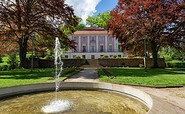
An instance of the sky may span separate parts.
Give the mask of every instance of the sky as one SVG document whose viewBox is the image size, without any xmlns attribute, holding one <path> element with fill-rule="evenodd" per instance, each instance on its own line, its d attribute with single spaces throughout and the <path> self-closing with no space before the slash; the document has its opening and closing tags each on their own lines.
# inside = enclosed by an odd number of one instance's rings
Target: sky
<svg viewBox="0 0 185 114">
<path fill-rule="evenodd" d="M 66 4 L 69 4 L 67 5 L 72 6 L 76 15 L 82 18 L 84 24 L 88 16 L 92 16 L 97 14 L 100 13 L 107 11 L 107 10 L 110 11 L 114 8 L 115 8 L 116 5 L 118 0 L 66 0 Z"/>
</svg>

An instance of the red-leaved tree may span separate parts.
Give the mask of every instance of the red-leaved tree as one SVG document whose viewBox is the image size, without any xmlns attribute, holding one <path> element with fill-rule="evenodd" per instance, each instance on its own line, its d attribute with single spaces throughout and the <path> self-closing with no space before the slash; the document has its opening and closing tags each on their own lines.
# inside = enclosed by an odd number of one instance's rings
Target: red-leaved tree
<svg viewBox="0 0 185 114">
<path fill-rule="evenodd" d="M 147 43 L 147 49 L 151 54 L 152 52 L 153 62 L 153 67 L 158 67 L 158 63 L 157 60 L 158 56 L 158 52 L 160 48 L 168 45 L 173 46 L 177 48 L 181 48 L 181 44 L 184 40 L 184 35 L 182 34 L 184 30 L 183 27 L 185 26 L 184 21 L 185 23 L 185 5 L 185 1 L 183 0 L 119 0 L 117 6 L 111 12 L 111 17 L 107 24 L 107 26 L 108 30 L 113 32 L 113 35 L 115 35 L 123 45 L 123 48 L 130 51 L 135 52 L 141 52 L 142 50 L 142 54 L 144 49 L 143 43 L 143 40 L 146 39 Z M 174 32 L 179 32 L 179 33 L 178 35 Z"/>
<path fill-rule="evenodd" d="M 71 31 L 72 32 L 74 32 L 74 26 L 78 25 L 78 20 L 74 14 L 73 9 L 65 3 L 65 0 L 1 0 L 0 3 L 0 40 L 1 42 L 6 41 L 7 43 L 9 42 L 14 45 L 16 42 L 18 45 L 19 49 L 20 63 L 20 67 L 23 67 L 26 59 L 26 54 L 28 46 L 28 41 L 33 37 L 33 33 L 37 36 L 38 40 L 42 40 L 53 41 L 49 39 L 54 39 L 55 37 L 59 37 L 61 41 L 61 43 L 66 45 L 68 46 L 71 44 L 66 33 L 64 32 L 59 29 L 64 28 Z M 50 45 L 55 42 L 48 42 L 50 43 L 45 43 L 49 45 Z"/>
</svg>

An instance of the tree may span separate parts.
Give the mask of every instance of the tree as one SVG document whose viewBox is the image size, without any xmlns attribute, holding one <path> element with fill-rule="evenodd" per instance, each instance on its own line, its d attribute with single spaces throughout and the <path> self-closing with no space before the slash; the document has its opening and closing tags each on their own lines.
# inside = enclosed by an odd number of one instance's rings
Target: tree
<svg viewBox="0 0 185 114">
<path fill-rule="evenodd" d="M 78 17 L 78 24 L 75 28 L 75 30 L 82 30 L 86 27 L 85 26 L 82 22 L 82 18 Z"/>
<path fill-rule="evenodd" d="M 142 50 L 143 52 L 143 40 L 146 38 L 148 51 L 152 53 L 153 61 L 153 67 L 158 67 L 157 59 L 158 57 L 158 52 L 161 47 L 164 47 L 168 45 L 171 46 L 175 46 L 179 48 L 181 48 L 181 43 L 183 42 L 184 36 L 179 34 L 179 37 L 175 37 L 176 35 L 172 36 L 171 33 L 174 33 L 173 30 L 170 30 L 170 25 L 174 25 L 174 22 L 180 22 L 178 23 L 184 22 L 185 18 L 184 17 L 184 0 L 177 1 L 173 0 L 123 0 L 119 0 L 118 5 L 112 10 L 110 15 L 111 15 L 110 19 L 107 23 L 108 30 L 112 32 L 119 40 L 122 44 L 123 42 L 123 47 L 128 50 L 137 51 Z M 176 28 L 177 29 L 181 31 L 180 26 L 175 26 Z"/>
<path fill-rule="evenodd" d="M 96 26 L 94 27 L 100 27 L 106 29 L 106 23 L 110 18 L 110 14 L 107 10 L 106 12 L 101 13 L 97 13 L 99 14 L 94 16 L 89 16 L 86 20 L 86 24 L 91 26 L 92 27 Z"/>
<path fill-rule="evenodd" d="M 13 42 L 17 42 L 19 49 L 20 63 L 20 67 L 23 67 L 26 59 L 26 54 L 27 50 L 28 42 L 33 34 L 34 33 L 35 34 L 44 40 L 52 39 L 55 37 L 59 37 L 62 43 L 67 45 L 71 43 L 67 36 L 63 31 L 60 31 L 60 26 L 62 26 L 65 28 L 70 29 L 71 32 L 74 32 L 74 28 L 77 24 L 77 19 L 73 12 L 73 9 L 64 3 L 64 0 L 1 0 L 0 5 L 0 36 L 4 38 L 0 40 L 4 40 Z"/>
</svg>

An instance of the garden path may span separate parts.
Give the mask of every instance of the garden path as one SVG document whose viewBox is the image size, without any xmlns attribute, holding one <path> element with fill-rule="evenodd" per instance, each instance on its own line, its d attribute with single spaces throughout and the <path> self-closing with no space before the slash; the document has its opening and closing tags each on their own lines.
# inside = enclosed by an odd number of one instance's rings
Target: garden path
<svg viewBox="0 0 185 114">
<path fill-rule="evenodd" d="M 157 105 L 158 107 L 156 108 L 156 112 L 158 112 L 160 114 L 185 114 L 185 87 L 169 88 L 151 88 L 147 87 L 131 86 L 133 87 L 141 90 L 149 94 Z"/>
<path fill-rule="evenodd" d="M 98 78 L 98 73 L 96 68 L 84 68 L 86 69 L 82 70 L 78 73 L 70 77 L 63 81 L 68 82 L 98 82 L 99 81 Z"/>
</svg>

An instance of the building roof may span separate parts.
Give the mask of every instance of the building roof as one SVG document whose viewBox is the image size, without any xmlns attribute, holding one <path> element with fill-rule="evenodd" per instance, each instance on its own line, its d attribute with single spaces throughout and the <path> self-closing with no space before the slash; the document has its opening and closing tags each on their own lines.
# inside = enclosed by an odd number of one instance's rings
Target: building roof
<svg viewBox="0 0 185 114">
<path fill-rule="evenodd" d="M 108 31 L 101 28 L 95 27 L 86 27 L 82 30 L 79 30 L 75 32 L 74 31 L 74 35 L 110 35 L 110 31 L 109 33 Z"/>
</svg>

